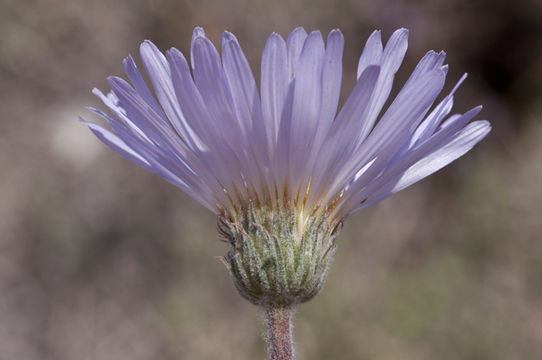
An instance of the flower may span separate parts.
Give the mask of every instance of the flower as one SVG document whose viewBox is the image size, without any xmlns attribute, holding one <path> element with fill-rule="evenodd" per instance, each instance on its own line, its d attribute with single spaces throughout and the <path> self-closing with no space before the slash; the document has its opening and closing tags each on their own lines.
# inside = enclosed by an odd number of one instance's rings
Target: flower
<svg viewBox="0 0 542 360">
<path fill-rule="evenodd" d="M 466 76 L 462 77 L 450 93 L 433 108 L 433 104 L 443 88 L 448 67 L 443 64 L 446 53 L 430 51 L 422 58 L 394 100 L 385 108 L 395 76 L 407 49 L 408 30 L 396 30 L 384 48 L 380 31 L 373 32 L 367 41 L 358 64 L 357 83 L 338 112 L 342 73 L 343 34 L 338 30 L 331 31 L 325 44 L 320 31 L 308 33 L 302 28 L 295 29 L 286 40 L 274 32 L 268 39 L 262 54 L 260 92 L 246 58 L 235 36 L 227 31 L 222 35 L 222 57 L 200 28 L 195 28 L 192 39 L 190 58 L 191 68 L 183 54 L 174 47 L 163 54 L 148 40 L 140 45 L 140 56 L 155 93 L 148 88 L 132 57 L 127 57 L 122 64 L 131 84 L 117 76 L 108 78 L 112 91 L 106 96 L 97 89 L 93 91 L 111 111 L 112 116 L 96 109 L 90 109 L 108 121 L 112 132 L 92 122 L 84 122 L 100 140 L 127 159 L 172 183 L 219 216 L 219 232 L 233 247 L 224 260 L 243 295 L 253 302 L 285 304 L 306 301 L 320 289 L 339 224 L 356 211 L 376 203 L 433 173 L 466 153 L 490 131 L 490 124 L 483 120 L 470 122 L 482 108 L 476 107 L 464 113 L 450 116 L 454 93 Z"/>
</svg>

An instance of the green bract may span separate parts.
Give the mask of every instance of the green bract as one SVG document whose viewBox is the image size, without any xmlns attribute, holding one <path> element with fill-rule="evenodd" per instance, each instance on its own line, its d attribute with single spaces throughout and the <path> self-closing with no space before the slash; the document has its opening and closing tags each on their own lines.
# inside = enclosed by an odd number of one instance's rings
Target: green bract
<svg viewBox="0 0 542 360">
<path fill-rule="evenodd" d="M 335 248 L 335 239 L 342 226 L 342 222 L 330 219 L 325 213 L 317 211 L 304 217 L 291 207 L 281 207 L 276 209 L 258 208 L 251 205 L 241 212 L 235 219 L 224 216 L 219 216 L 218 227 L 221 238 L 229 243 L 231 248 L 225 257 L 221 258 L 231 274 L 235 285 L 243 297 L 257 305 L 267 307 L 290 307 L 311 299 L 322 289 Z"/>
</svg>

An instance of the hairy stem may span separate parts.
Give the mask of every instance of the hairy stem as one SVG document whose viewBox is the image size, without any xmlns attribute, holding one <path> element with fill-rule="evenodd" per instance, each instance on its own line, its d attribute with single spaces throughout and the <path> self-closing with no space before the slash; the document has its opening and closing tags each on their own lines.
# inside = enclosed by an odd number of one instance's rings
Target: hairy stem
<svg viewBox="0 0 542 360">
<path fill-rule="evenodd" d="M 268 356 L 268 360 L 294 360 L 294 354 L 292 334 L 292 318 L 294 309 L 290 308 L 267 307 L 265 311 L 267 330 Z"/>
</svg>

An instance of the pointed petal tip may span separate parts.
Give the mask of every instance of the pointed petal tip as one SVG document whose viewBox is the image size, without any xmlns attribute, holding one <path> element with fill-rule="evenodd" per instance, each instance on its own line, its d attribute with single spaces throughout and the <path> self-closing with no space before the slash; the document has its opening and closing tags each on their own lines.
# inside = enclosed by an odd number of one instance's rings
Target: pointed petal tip
<svg viewBox="0 0 542 360">
<path fill-rule="evenodd" d="M 455 93 L 459 87 L 465 80 L 468 76 L 467 72 L 466 74 L 465 72 L 457 82 L 448 96 L 452 97 Z"/>
<path fill-rule="evenodd" d="M 482 104 L 477 106 L 467 111 L 464 115 L 468 115 L 468 117 L 472 118 L 478 114 L 483 108 Z"/>
<path fill-rule="evenodd" d="M 222 47 L 223 49 L 227 46 L 238 46 L 240 47 L 238 40 L 234 34 L 228 31 L 224 31 L 221 38 Z"/>
<path fill-rule="evenodd" d="M 165 54 L 166 58 L 170 64 L 170 66 L 174 66 L 170 63 L 174 63 L 174 60 L 176 56 L 177 55 L 176 50 L 179 51 L 176 48 L 172 47 L 170 49 L 166 50 Z"/>
<path fill-rule="evenodd" d="M 134 60 L 131 54 L 128 54 L 123 60 L 123 66 L 128 66 L 126 65 L 130 64 L 134 63 Z"/>
<path fill-rule="evenodd" d="M 100 126 L 92 122 L 86 121 L 80 117 L 79 117 L 82 121 L 89 129 L 95 133 L 96 133 L 96 130 L 101 129 L 103 129 Z"/>
<path fill-rule="evenodd" d="M 201 36 L 205 36 L 205 32 L 202 26 L 196 26 L 193 31 L 193 35 L 194 37 Z"/>
<path fill-rule="evenodd" d="M 214 46 L 209 39 L 203 36 L 197 36 L 192 40 L 191 47 L 191 58 L 193 58 L 195 49 L 197 48 L 201 49 L 206 48 L 207 44 L 208 45 L 214 48 Z"/>
<path fill-rule="evenodd" d="M 283 37 L 279 34 L 276 32 L 272 32 L 268 38 L 267 39 L 266 44 L 270 42 L 271 41 L 284 41 Z"/>
<path fill-rule="evenodd" d="M 307 36 L 307 32 L 306 31 L 303 27 L 299 26 L 300 27 L 296 27 L 288 36 L 288 38 L 293 37 L 291 36 L 296 36 L 297 34 L 301 34 L 305 36 Z"/>
<path fill-rule="evenodd" d="M 484 138 L 491 132 L 492 128 L 491 124 L 489 121 L 485 120 L 478 120 L 472 123 L 471 122 L 471 126 L 476 126 L 479 132 L 480 132 L 480 136 L 477 142 L 482 140 Z"/>
<path fill-rule="evenodd" d="M 192 45 L 194 44 L 196 40 L 203 38 L 207 38 L 205 36 L 205 32 L 203 28 L 198 26 L 194 28 L 192 36 Z"/>
<path fill-rule="evenodd" d="M 377 40 L 376 41 L 381 43 L 382 41 L 382 32 L 379 28 L 378 30 L 374 30 L 368 38 L 367 41 L 367 43 L 371 42 L 371 40 L 371 39 L 375 39 L 376 40 L 372 40 L 373 41 Z"/>
<path fill-rule="evenodd" d="M 140 45 L 140 49 L 144 48 L 145 47 L 157 48 L 156 47 L 156 45 L 150 40 L 147 39 L 143 41 Z"/>
<path fill-rule="evenodd" d="M 91 106 L 85 106 L 85 110 L 86 109 L 92 112 L 100 111 L 100 110 L 95 108 Z"/>
<path fill-rule="evenodd" d="M 90 121 L 85 120 L 82 116 L 78 116 L 78 121 L 86 126 L 91 130 L 94 132 L 94 130 L 92 129 L 101 128 L 101 126 L 97 124 Z M 87 107 L 87 109 L 92 110 L 90 107 Z"/>
<path fill-rule="evenodd" d="M 307 37 L 305 41 L 308 41 L 310 40 L 308 39 L 319 39 L 323 45 L 323 37 L 320 31 L 318 30 L 313 30 L 315 31 L 311 31 L 311 32 Z M 304 47 L 306 44 L 306 42 L 305 43 Z"/>
<path fill-rule="evenodd" d="M 108 76 L 106 79 L 110 85 L 122 83 L 126 82 L 125 81 L 125 80 L 117 76 L 111 75 L 112 76 Z"/>
<path fill-rule="evenodd" d="M 326 47 L 332 43 L 335 42 L 335 43 L 339 43 L 341 48 L 344 49 L 344 37 L 342 33 L 339 29 L 334 29 L 328 34 L 326 42 Z"/>
<path fill-rule="evenodd" d="M 327 38 L 328 38 L 328 42 L 331 39 L 335 38 L 344 39 L 344 37 L 340 29 L 334 29 L 330 31 Z"/>
<path fill-rule="evenodd" d="M 409 29 L 404 28 L 400 28 L 393 32 L 393 33 L 390 38 L 391 39 L 395 38 L 407 42 L 408 40 L 409 33 Z"/>
<path fill-rule="evenodd" d="M 152 41 L 148 40 L 144 40 L 140 45 L 139 50 L 141 58 L 144 59 L 146 56 L 160 52 L 158 48 Z"/>
<path fill-rule="evenodd" d="M 180 54 L 184 56 L 183 52 L 179 50 L 179 49 L 175 47 L 171 47 L 166 53 L 175 54 Z"/>
<path fill-rule="evenodd" d="M 232 33 L 228 31 L 224 31 L 222 34 L 222 41 L 227 41 L 225 40 L 232 41 L 237 41 L 237 40 L 236 36 Z"/>
</svg>

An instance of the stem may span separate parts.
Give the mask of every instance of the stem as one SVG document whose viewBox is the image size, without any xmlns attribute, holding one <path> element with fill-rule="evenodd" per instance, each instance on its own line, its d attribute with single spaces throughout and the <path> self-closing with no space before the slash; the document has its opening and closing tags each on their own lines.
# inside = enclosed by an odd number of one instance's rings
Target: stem
<svg viewBox="0 0 542 360">
<path fill-rule="evenodd" d="M 292 335 L 292 316 L 295 309 L 289 308 L 274 308 L 270 307 L 265 309 L 265 313 L 267 329 L 268 357 L 268 360 L 294 360 L 294 353 Z"/>
</svg>

